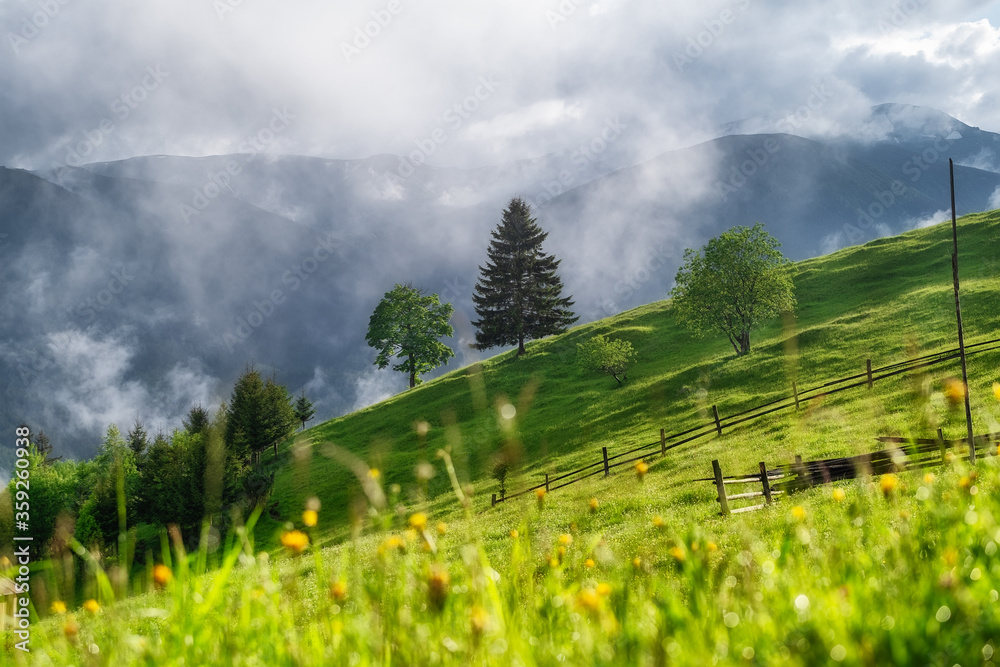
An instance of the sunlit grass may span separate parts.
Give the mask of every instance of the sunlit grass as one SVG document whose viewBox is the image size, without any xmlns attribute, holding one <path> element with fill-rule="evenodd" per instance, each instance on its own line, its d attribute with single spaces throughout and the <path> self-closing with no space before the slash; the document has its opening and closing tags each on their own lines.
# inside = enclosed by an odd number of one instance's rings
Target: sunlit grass
<svg viewBox="0 0 1000 667">
<path fill-rule="evenodd" d="M 543 474 L 571 470 L 598 461 L 605 445 L 611 454 L 658 440 L 660 427 L 674 433 L 709 420 L 713 403 L 724 416 L 790 394 L 793 379 L 801 388 L 864 371 L 866 358 L 878 366 L 956 344 L 949 224 L 918 230 L 797 264 L 796 291 L 799 305 L 794 320 L 770 322 L 754 335 L 752 354 L 736 359 L 724 337 L 693 338 L 671 320 L 669 302 L 654 303 L 529 345 L 525 359 L 508 352 L 473 367 L 457 370 L 370 408 L 318 425 L 304 434 L 312 446 L 293 458 L 291 443 L 283 447 L 273 498 L 282 517 L 295 518 L 306 493 L 316 494 L 328 509 L 327 539 L 347 536 L 351 502 L 359 490 L 350 472 L 323 453 L 322 443 L 330 442 L 368 457 L 383 472 L 385 485 L 399 484 L 408 498 L 437 498 L 436 507 L 449 503 L 449 485 L 442 474 L 417 485 L 412 471 L 422 462 L 434 463 L 434 451 L 450 445 L 460 478 L 475 484 L 477 508 L 487 506 L 496 487 L 490 476 L 492 458 L 512 442 L 519 457 L 507 485 L 510 492 L 543 482 Z M 878 383 L 873 391 L 857 390 L 813 402 L 797 413 L 780 413 L 714 441 L 707 438 L 682 447 L 654 465 L 688 471 L 696 462 L 705 468 L 712 458 L 721 458 L 726 466 L 753 469 L 759 460 L 781 464 L 800 454 L 807 458 L 860 453 L 878 447 L 873 438 L 884 434 L 917 435 L 912 406 L 913 379 L 907 376 Z M 1000 327 L 995 256 L 1000 212 L 967 216 L 959 222 L 966 338 L 969 342 L 997 337 Z M 600 332 L 630 341 L 639 355 L 621 389 L 610 377 L 582 372 L 573 362 L 577 344 Z M 982 412 L 998 376 L 995 355 L 969 358 L 976 432 L 990 431 L 994 423 Z M 935 392 L 941 392 L 948 378 L 960 377 L 957 361 L 927 372 Z M 964 435 L 962 414 L 938 410 L 938 420 L 950 438 Z M 264 515 L 257 534 L 265 545 L 276 546 L 279 523 Z M 517 408 L 516 432 L 505 431 L 498 407 L 509 402 Z"/>
<path fill-rule="evenodd" d="M 695 340 L 672 324 L 667 303 L 652 304 L 530 345 L 526 359 L 507 354 L 445 376 L 371 408 L 318 426 L 280 448 L 275 493 L 280 520 L 263 515 L 228 536 L 228 542 L 185 553 L 179 535 L 164 535 L 160 552 L 135 555 L 140 566 L 129 574 L 80 550 L 90 567 L 81 588 L 93 604 L 67 605 L 53 584 L 59 561 L 38 565 L 32 655 L 9 651 L 13 664 L 284 665 L 426 665 L 895 664 L 974 664 L 991 659 L 1000 631 L 997 547 L 1000 537 L 1000 469 L 992 456 L 970 469 L 958 453 L 946 468 L 844 482 L 794 494 L 759 512 L 721 518 L 713 484 L 690 480 L 711 475 L 711 459 L 719 459 L 726 474 L 753 472 L 759 465 L 872 451 L 878 435 L 964 436 L 964 416 L 949 381 L 960 375 L 956 363 L 829 397 L 634 463 L 575 485 L 490 506 L 492 457 L 504 448 L 517 454 L 508 492 L 541 483 L 543 472 L 556 473 L 598 461 L 602 446 L 614 453 L 709 419 L 712 404 L 728 415 L 788 393 L 794 378 L 800 388 L 863 371 L 866 357 L 879 365 L 955 344 L 948 230 L 938 226 L 799 264 L 797 320 L 771 323 L 756 334 L 753 354 L 736 360 L 724 340 Z M 990 274 L 1000 213 L 964 218 L 962 262 L 970 276 L 963 303 L 968 340 L 998 337 L 1000 276 Z M 640 356 L 622 389 L 611 378 L 585 374 L 572 363 L 575 346 L 597 332 L 631 341 Z M 970 394 L 977 433 L 1000 432 L 1000 376 L 995 353 L 970 358 Z"/>
</svg>

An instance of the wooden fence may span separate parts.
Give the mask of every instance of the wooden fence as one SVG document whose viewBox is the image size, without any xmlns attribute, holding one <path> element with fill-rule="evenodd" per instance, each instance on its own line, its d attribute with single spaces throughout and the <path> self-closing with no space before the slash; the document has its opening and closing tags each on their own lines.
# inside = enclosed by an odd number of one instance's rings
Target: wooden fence
<svg viewBox="0 0 1000 667">
<path fill-rule="evenodd" d="M 727 515 L 760 509 L 772 503 L 775 496 L 811 487 L 868 475 L 876 475 L 943 465 L 949 461 L 948 455 L 955 446 L 967 446 L 967 439 L 944 439 L 942 431 L 938 428 L 938 437 L 909 439 L 898 436 L 884 436 L 875 439 L 890 447 L 857 456 L 805 461 L 797 455 L 794 463 L 779 466 L 769 472 L 763 462 L 759 463 L 760 471 L 740 476 L 724 477 L 718 460 L 712 460 L 713 477 L 693 481 L 714 483 L 718 493 L 717 500 L 720 505 L 720 514 Z M 1000 442 L 1000 434 L 984 434 L 973 438 L 978 455 L 997 455 Z M 762 485 L 762 491 L 729 495 L 725 485 L 750 484 Z M 765 497 L 766 503 L 732 509 L 729 504 L 734 499 Z"/>
<path fill-rule="evenodd" d="M 577 483 L 596 475 L 609 476 L 612 469 L 657 455 L 666 456 L 668 451 L 708 436 L 721 436 L 727 430 L 779 411 L 800 409 L 801 404 L 817 397 L 863 387 L 873 389 L 875 382 L 960 358 L 960 348 L 953 348 L 873 369 L 871 358 L 866 360 L 864 372 L 819 384 L 807 389 L 800 389 L 794 381 L 790 392 L 767 403 L 724 417 L 720 415 L 717 405 L 712 406 L 712 420 L 676 433 L 668 434 L 661 428 L 659 440 L 609 456 L 608 447 L 601 447 L 600 460 L 575 470 L 556 474 L 544 473 L 546 481 L 514 493 L 499 496 L 493 493 L 492 506 L 542 489 L 549 492 Z M 1000 338 L 965 346 L 967 356 L 1000 350 Z"/>
</svg>

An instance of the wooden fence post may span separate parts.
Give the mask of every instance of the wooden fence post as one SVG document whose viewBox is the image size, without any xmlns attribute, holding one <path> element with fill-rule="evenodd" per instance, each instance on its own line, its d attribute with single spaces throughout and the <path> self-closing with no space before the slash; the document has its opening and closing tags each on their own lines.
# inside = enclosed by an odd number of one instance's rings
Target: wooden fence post
<svg viewBox="0 0 1000 667">
<path fill-rule="evenodd" d="M 718 460 L 713 460 L 712 463 L 718 495 L 718 500 L 721 507 L 721 514 L 725 516 L 730 514 L 722 473 Z"/>
<path fill-rule="evenodd" d="M 722 427 L 718 411 L 716 405 L 713 405 L 712 409 L 718 435 L 721 436 L 722 434 Z"/>
<path fill-rule="evenodd" d="M 800 404 L 799 398 L 797 390 L 797 385 L 795 381 L 793 381 L 793 393 L 795 402 L 795 406 L 796 410 L 799 410 Z"/>
<path fill-rule="evenodd" d="M 549 474 L 545 472 L 545 491 L 548 493 L 550 491 L 549 484 Z"/>
<path fill-rule="evenodd" d="M 665 456 L 666 452 L 666 446 L 665 429 L 661 428 L 660 431 L 661 455 L 661 456 Z"/>
<path fill-rule="evenodd" d="M 938 428 L 937 432 L 938 440 L 939 445 L 941 453 L 942 464 L 946 463 L 946 448 L 942 428 Z"/>
<path fill-rule="evenodd" d="M 767 504 L 771 504 L 772 502 L 771 490 L 768 477 L 766 466 L 764 462 L 760 462 L 759 464 L 761 475 L 761 480 L 765 499 Z"/>
<path fill-rule="evenodd" d="M 491 507 L 495 507 L 497 503 L 496 493 L 493 493 L 492 496 L 491 503 Z"/>
<path fill-rule="evenodd" d="M 609 465 L 607 447 L 602 447 L 603 462 L 604 470 L 605 477 L 609 476 Z"/>
<path fill-rule="evenodd" d="M 867 378 L 868 388 L 871 389 L 873 388 L 873 383 L 872 366 L 871 359 L 867 359 L 866 365 L 867 373 Z"/>
</svg>

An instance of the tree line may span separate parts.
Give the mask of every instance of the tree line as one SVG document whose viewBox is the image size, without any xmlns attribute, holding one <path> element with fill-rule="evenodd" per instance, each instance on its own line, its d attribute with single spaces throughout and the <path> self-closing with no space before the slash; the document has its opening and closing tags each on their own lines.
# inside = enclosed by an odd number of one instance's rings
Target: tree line
<svg viewBox="0 0 1000 667">
<path fill-rule="evenodd" d="M 125 555 L 142 536 L 157 540 L 160 527 L 177 526 L 192 544 L 198 537 L 205 522 L 224 533 L 234 509 L 242 514 L 267 501 L 274 475 L 261 467 L 262 455 L 270 448 L 277 457 L 277 445 L 313 418 L 316 411 L 304 392 L 294 400 L 274 377 L 266 377 L 251 363 L 235 382 L 230 399 L 212 413 L 199 405 L 191 408 L 179 429 L 151 436 L 139 418 L 124 435 L 116 424 L 109 425 L 93 459 L 80 461 L 51 459 L 51 444 L 42 430 L 33 435 L 29 459 L 32 537 L 36 557 L 44 555 L 49 545 L 64 546 L 70 536 L 102 553 Z M 9 544 L 13 531 L 13 507 L 6 501 L 0 504 L 0 543 Z"/>
<path fill-rule="evenodd" d="M 696 250 L 687 248 L 670 294 L 674 316 L 696 336 L 719 331 L 727 337 L 738 357 L 750 352 L 751 331 L 763 321 L 795 308 L 791 264 L 780 251 L 780 243 L 757 222 L 753 227 L 736 226 Z M 542 230 L 527 203 L 516 197 L 511 199 L 489 241 L 486 264 L 479 266 L 479 277 L 472 297 L 477 317 L 474 349 L 517 345 L 517 357 L 526 354 L 525 341 L 563 332 L 579 318 L 572 312 L 573 298 L 562 296 L 563 284 L 557 273 L 560 261 L 541 248 L 549 233 Z M 420 375 L 447 363 L 455 352 L 439 339 L 455 335 L 449 320 L 454 312 L 451 304 L 442 304 L 437 294 L 426 294 L 409 284 L 398 284 L 381 299 L 370 319 L 366 342 L 377 350 L 375 364 L 382 370 L 398 359 L 392 369 L 408 374 L 411 388 L 420 382 Z M 630 342 L 599 335 L 578 345 L 577 364 L 585 369 L 611 375 L 621 386 L 636 355 Z"/>
</svg>

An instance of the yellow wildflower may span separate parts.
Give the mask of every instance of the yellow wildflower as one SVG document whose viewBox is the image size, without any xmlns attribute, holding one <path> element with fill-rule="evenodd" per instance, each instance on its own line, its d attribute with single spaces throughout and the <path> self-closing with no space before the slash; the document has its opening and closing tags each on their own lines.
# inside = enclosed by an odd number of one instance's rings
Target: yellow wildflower
<svg viewBox="0 0 1000 667">
<path fill-rule="evenodd" d="M 75 639 L 79 631 L 79 626 L 71 616 L 67 621 L 64 627 L 64 633 L 67 639 L 71 641 Z"/>
<path fill-rule="evenodd" d="M 489 617 L 487 613 L 482 607 L 475 605 L 470 611 L 470 624 L 473 634 L 477 636 L 482 634 L 486 629 L 489 623 Z"/>
<path fill-rule="evenodd" d="M 589 502 L 589 508 L 591 512 L 595 512 L 598 508 L 599 504 L 598 500 L 595 498 L 591 498 Z"/>
<path fill-rule="evenodd" d="M 946 382 L 944 393 L 949 402 L 952 406 L 956 406 L 965 399 L 966 391 L 964 383 L 956 379 L 951 379 Z"/>
<path fill-rule="evenodd" d="M 880 489 L 885 496 L 889 497 L 898 486 L 899 482 L 898 477 L 894 474 L 890 473 L 882 476 L 880 480 Z"/>
<path fill-rule="evenodd" d="M 666 524 L 661 516 L 657 515 L 652 519 L 652 523 L 654 527 L 662 529 Z"/>
<path fill-rule="evenodd" d="M 581 590 L 577 596 L 577 604 L 582 608 L 591 611 L 597 611 L 600 606 L 600 599 L 596 592 L 588 587 Z"/>
<path fill-rule="evenodd" d="M 379 555 L 383 555 L 386 553 L 397 550 L 402 551 L 405 547 L 405 543 L 402 538 L 396 535 L 392 535 L 384 540 L 378 549 Z"/>
<path fill-rule="evenodd" d="M 376 480 L 379 479 L 380 475 L 381 475 L 380 470 L 376 468 L 371 468 L 368 473 L 369 477 Z"/>
<path fill-rule="evenodd" d="M 418 512 L 412 515 L 409 519 L 409 526 L 418 531 L 422 531 L 426 529 L 428 520 L 426 514 Z"/>
<path fill-rule="evenodd" d="M 337 602 L 341 602 L 345 600 L 347 596 L 347 587 L 345 582 L 341 580 L 338 580 L 331 585 L 330 594 Z"/>
<path fill-rule="evenodd" d="M 314 510 L 308 509 L 303 512 L 302 516 L 303 524 L 307 527 L 313 527 L 317 525 L 318 519 L 318 512 Z"/>
<path fill-rule="evenodd" d="M 512 529 L 510 532 L 510 537 L 513 539 L 518 539 L 519 535 L 519 533 L 516 529 Z"/>
<path fill-rule="evenodd" d="M 448 528 L 447 523 L 438 521 L 436 527 L 438 534 L 444 536 L 447 532 Z"/>
<path fill-rule="evenodd" d="M 638 477 L 640 481 L 644 478 L 650 467 L 644 461 L 640 460 L 635 465 L 635 469 Z"/>
<path fill-rule="evenodd" d="M 291 530 L 283 533 L 280 539 L 283 546 L 297 554 L 303 552 L 308 545 L 309 541 L 308 537 L 304 532 L 297 530 Z"/>
<path fill-rule="evenodd" d="M 835 488 L 832 493 L 832 497 L 834 501 L 838 502 L 842 502 L 846 497 L 845 492 L 840 488 Z"/>
<path fill-rule="evenodd" d="M 100 606 L 98 602 L 94 599 L 89 599 L 84 602 L 82 606 L 84 609 L 92 614 L 97 614 L 100 610 Z"/>
<path fill-rule="evenodd" d="M 596 591 L 600 596 L 604 597 L 608 596 L 612 592 L 612 588 L 609 584 L 604 582 L 600 582 L 597 587 Z"/>
<path fill-rule="evenodd" d="M 632 563 L 635 569 L 636 567 L 637 569 L 641 567 L 642 563 L 641 559 L 638 556 L 633 559 Z"/>
<path fill-rule="evenodd" d="M 153 578 L 156 585 L 162 587 L 169 583 L 173 577 L 171 569 L 165 565 L 159 564 L 153 568 Z"/>
<path fill-rule="evenodd" d="M 560 545 L 567 546 L 571 544 L 573 540 L 572 535 L 564 533 L 559 536 L 558 541 Z"/>
<path fill-rule="evenodd" d="M 431 569 L 428 575 L 428 596 L 432 606 L 438 610 L 442 609 L 447 597 L 450 580 L 450 576 L 448 572 L 444 567 L 435 565 Z"/>
<path fill-rule="evenodd" d="M 995 398 L 999 401 L 1000 401 L 1000 383 L 994 383 L 992 387 Z"/>
<path fill-rule="evenodd" d="M 805 508 L 800 505 L 795 505 L 791 510 L 791 514 L 794 519 L 801 521 L 805 519 L 807 513 Z"/>
<path fill-rule="evenodd" d="M 57 600 L 52 602 L 50 609 L 51 613 L 58 614 L 65 614 L 67 609 L 64 601 Z"/>
<path fill-rule="evenodd" d="M 933 473 L 929 472 L 925 474 L 923 479 L 926 484 L 931 484 L 935 481 L 935 477 Z"/>
<path fill-rule="evenodd" d="M 679 562 L 683 562 L 685 559 L 685 554 L 683 550 L 678 546 L 673 546 L 668 552 L 673 558 Z"/>
<path fill-rule="evenodd" d="M 584 567 L 588 569 L 594 568 L 595 566 L 595 562 L 592 558 L 587 558 L 584 563 Z"/>
</svg>

